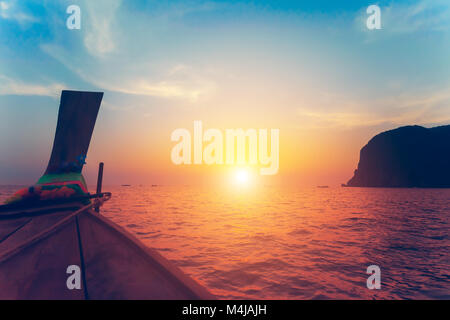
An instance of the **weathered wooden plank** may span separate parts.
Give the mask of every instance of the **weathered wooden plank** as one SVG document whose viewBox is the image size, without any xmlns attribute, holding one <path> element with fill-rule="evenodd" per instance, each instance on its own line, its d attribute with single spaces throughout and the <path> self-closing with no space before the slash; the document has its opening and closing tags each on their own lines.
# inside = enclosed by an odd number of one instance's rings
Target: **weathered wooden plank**
<svg viewBox="0 0 450 320">
<path fill-rule="evenodd" d="M 62 226 L 49 236 L 44 238 L 5 260 L 0 263 L 0 299 L 84 299 L 84 294 L 83 290 L 68 290 L 66 282 L 69 275 L 65 273 L 69 265 L 76 265 L 80 266 L 80 255 L 76 233 L 76 226 L 74 220 Z"/>
<path fill-rule="evenodd" d="M 95 214 L 86 213 L 79 216 L 79 221 L 85 264 L 87 285 L 90 298 L 95 299 L 212 299 L 213 296 L 155 251 L 145 246 L 132 235 L 106 218 Z"/>
<path fill-rule="evenodd" d="M 25 225 L 12 234 L 7 238 L 4 241 L 0 242 L 0 256 L 4 253 L 23 243 L 29 239 L 62 219 L 71 212 L 58 212 L 52 214 L 37 216 L 33 218 Z M 6 220 L 4 221 L 0 221 L 0 229 L 14 222 L 14 220 Z M 23 221 L 20 218 L 19 221 Z"/>
</svg>

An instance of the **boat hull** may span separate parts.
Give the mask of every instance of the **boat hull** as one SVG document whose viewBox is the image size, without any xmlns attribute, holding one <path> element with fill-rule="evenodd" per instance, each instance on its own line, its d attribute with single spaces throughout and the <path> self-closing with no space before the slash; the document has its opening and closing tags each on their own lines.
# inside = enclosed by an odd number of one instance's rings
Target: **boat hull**
<svg viewBox="0 0 450 320">
<path fill-rule="evenodd" d="M 131 234 L 107 218 L 100 215 L 90 208 L 72 216 L 74 209 L 69 206 L 67 210 L 63 209 L 55 212 L 35 216 L 28 214 L 0 217 L 0 299 L 170 299 L 214 299 L 208 291 L 193 280 L 153 249 L 147 247 Z M 66 272 L 70 265 L 78 266 L 81 271 L 81 289 L 68 289 L 67 280 L 72 274 Z"/>
</svg>

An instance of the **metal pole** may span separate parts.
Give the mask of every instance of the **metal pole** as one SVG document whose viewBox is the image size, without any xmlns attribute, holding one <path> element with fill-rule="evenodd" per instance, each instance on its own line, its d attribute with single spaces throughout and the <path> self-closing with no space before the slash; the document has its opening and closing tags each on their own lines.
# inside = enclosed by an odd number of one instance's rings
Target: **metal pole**
<svg viewBox="0 0 450 320">
<path fill-rule="evenodd" d="M 96 193 L 99 194 L 101 193 L 102 187 L 103 171 L 104 163 L 102 162 L 100 162 L 99 165 L 98 177 L 97 182 L 97 186 Z M 97 212 L 99 212 L 100 207 L 96 207 L 95 210 Z"/>
</svg>

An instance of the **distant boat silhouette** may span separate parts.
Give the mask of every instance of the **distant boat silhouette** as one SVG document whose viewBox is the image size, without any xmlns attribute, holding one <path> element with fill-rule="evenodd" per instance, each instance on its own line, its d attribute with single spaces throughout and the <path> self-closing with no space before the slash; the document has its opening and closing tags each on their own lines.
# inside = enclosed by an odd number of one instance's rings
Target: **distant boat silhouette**
<svg viewBox="0 0 450 320">
<path fill-rule="evenodd" d="M 132 185 L 128 184 L 123 184 L 121 186 L 125 187 L 129 187 Z"/>
<path fill-rule="evenodd" d="M 327 185 L 321 185 L 317 186 L 317 188 L 329 188 L 329 186 Z"/>
</svg>

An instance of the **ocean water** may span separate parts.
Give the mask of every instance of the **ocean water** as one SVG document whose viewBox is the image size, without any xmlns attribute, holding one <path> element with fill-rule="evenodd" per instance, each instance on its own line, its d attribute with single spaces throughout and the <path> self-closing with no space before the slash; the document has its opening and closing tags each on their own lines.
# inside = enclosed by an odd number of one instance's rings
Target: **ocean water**
<svg viewBox="0 0 450 320">
<path fill-rule="evenodd" d="M 104 187 L 113 193 L 112 199 L 102 207 L 101 213 L 133 233 L 147 245 L 154 248 L 220 298 L 273 299 L 450 299 L 450 189 L 299 188 L 289 189 L 266 187 L 255 190 L 218 190 L 209 188 L 132 186 L 128 187 Z M 366 286 L 367 275 L 366 270 L 369 265 L 378 265 L 381 270 L 381 290 L 369 290 Z M 0 200 L 12 192 L 14 187 L 0 187 Z"/>
</svg>

